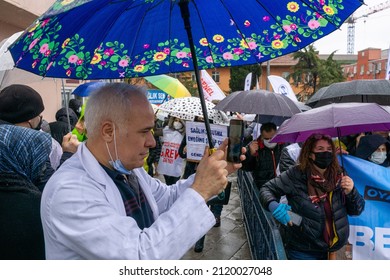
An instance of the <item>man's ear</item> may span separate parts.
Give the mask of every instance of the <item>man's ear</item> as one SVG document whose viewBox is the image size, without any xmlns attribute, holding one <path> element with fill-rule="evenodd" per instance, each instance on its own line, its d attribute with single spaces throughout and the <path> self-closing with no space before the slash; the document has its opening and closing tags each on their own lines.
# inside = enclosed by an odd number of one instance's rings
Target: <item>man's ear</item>
<svg viewBox="0 0 390 280">
<path fill-rule="evenodd" d="M 114 140 L 114 124 L 110 121 L 104 121 L 101 127 L 101 134 L 105 142 L 110 143 Z"/>
</svg>

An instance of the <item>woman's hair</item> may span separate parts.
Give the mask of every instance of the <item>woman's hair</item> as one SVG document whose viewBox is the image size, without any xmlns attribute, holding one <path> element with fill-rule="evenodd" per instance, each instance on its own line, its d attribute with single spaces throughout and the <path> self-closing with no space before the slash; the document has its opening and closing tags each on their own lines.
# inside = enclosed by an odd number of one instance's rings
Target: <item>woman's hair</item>
<svg viewBox="0 0 390 280">
<path fill-rule="evenodd" d="M 336 175 L 340 168 L 336 155 L 336 149 L 331 137 L 328 135 L 321 134 L 315 133 L 310 136 L 304 143 L 301 150 L 300 155 L 298 159 L 299 164 L 299 168 L 303 171 L 308 169 L 310 170 L 314 168 L 314 164 L 312 160 L 310 159 L 310 155 L 313 151 L 315 147 L 317 142 L 320 140 L 324 140 L 328 142 L 328 143 L 332 148 L 332 162 L 327 169 L 327 170 L 332 171 L 331 173 Z"/>
<path fill-rule="evenodd" d="M 105 121 L 109 120 L 114 122 L 118 125 L 122 125 L 129 120 L 125 117 L 130 115 L 124 113 L 131 110 L 132 103 L 130 98 L 135 95 L 146 95 L 146 89 L 124 83 L 109 83 L 91 94 L 88 100 L 85 111 L 85 126 L 88 138 L 96 136 L 99 132 L 100 125 Z"/>
</svg>

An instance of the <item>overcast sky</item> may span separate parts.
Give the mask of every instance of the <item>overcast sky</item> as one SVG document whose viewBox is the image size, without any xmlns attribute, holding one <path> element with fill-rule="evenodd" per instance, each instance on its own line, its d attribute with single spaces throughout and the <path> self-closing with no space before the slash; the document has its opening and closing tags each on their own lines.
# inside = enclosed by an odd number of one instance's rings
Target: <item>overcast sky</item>
<svg viewBox="0 0 390 280">
<path fill-rule="evenodd" d="M 368 47 L 384 49 L 388 49 L 390 44 L 390 7 L 382 11 L 374 13 L 365 18 L 358 19 L 355 24 L 355 38 L 354 53 L 357 54 L 357 52 Z M 325 37 L 315 42 L 314 45 L 321 54 L 328 54 L 337 49 L 337 54 L 347 54 L 347 25 L 346 23 L 342 25 L 340 30 L 337 30 Z M 367 6 L 363 5 L 355 12 L 355 15 L 362 15 L 372 7 L 384 3 L 390 3 L 390 0 L 365 0 Z"/>
</svg>

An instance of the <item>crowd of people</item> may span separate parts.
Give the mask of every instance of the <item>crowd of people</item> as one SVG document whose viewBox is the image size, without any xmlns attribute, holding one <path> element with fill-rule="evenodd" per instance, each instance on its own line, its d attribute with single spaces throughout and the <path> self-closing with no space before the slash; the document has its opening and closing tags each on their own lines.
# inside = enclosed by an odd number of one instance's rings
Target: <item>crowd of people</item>
<svg viewBox="0 0 390 280">
<path fill-rule="evenodd" d="M 42 99 L 34 89 L 23 85 L 11 85 L 0 92 L 1 145 L 2 151 L 0 160 L 1 184 L 1 220 L 6 226 L 1 245 L 8 250 L 1 250 L 1 259 L 179 259 L 216 224 L 216 219 L 206 202 L 223 192 L 228 182 L 227 176 L 240 168 L 241 164 L 226 163 L 225 159 L 226 141 L 221 144 L 219 149 L 210 155 L 207 148 L 197 167 L 196 174 L 168 185 L 149 175 L 143 167 L 145 159 L 156 143 L 154 134 L 155 116 L 144 89 L 123 83 L 111 83 L 99 89 L 90 96 L 82 116 L 83 120 L 82 127 L 87 140 L 80 142 L 77 136 L 69 132 L 78 125 L 72 120 L 63 120 L 60 116 L 63 110 L 59 111 L 56 124 L 45 126 L 47 133 L 41 130 L 44 106 Z M 177 130 L 184 129 L 173 122 L 172 127 Z M 245 148 L 240 159 L 245 160 Z M 53 127 L 53 138 L 49 133 Z M 30 202 L 21 204 L 17 200 Z M 64 134 L 60 145 L 60 135 Z M 68 129 L 62 129 L 68 124 Z"/>
<path fill-rule="evenodd" d="M 0 188 L 2 232 L 0 259 L 178 259 L 194 246 L 195 252 L 202 252 L 206 234 L 210 229 L 221 225 L 222 205 L 209 203 L 210 199 L 223 192 L 228 184 L 228 175 L 240 169 L 252 173 L 256 190 L 262 204 L 284 228 L 283 237 L 288 259 L 333 259 L 335 252 L 347 244 L 349 233 L 348 216 L 360 215 L 364 211 L 365 201 L 346 172 L 339 166 L 336 153 L 347 153 L 385 167 L 390 167 L 389 147 L 389 132 L 372 132 L 344 137 L 336 141 L 327 135 L 315 133 L 302 143 L 271 143 L 278 128 L 274 123 L 260 123 L 260 135 L 253 136 L 250 125 L 245 134 L 246 147 L 242 149 L 241 163 L 230 163 L 225 160 L 227 138 L 211 156 L 206 149 L 200 162 L 187 160 L 187 147 L 184 121 L 171 115 L 164 123 L 158 120 L 142 88 L 122 83 L 108 83 L 89 95 L 87 105 L 75 100 L 56 112 L 55 122 L 45 123 L 42 113 L 45 108 L 40 94 L 26 85 L 10 85 L 0 92 Z M 176 155 L 169 166 L 163 159 L 164 155 Z M 301 218 L 298 224 L 292 218 L 291 211 Z M 163 182 L 156 178 L 160 175 L 164 176 Z M 198 117 L 195 121 L 202 122 L 202 118 Z"/>
</svg>

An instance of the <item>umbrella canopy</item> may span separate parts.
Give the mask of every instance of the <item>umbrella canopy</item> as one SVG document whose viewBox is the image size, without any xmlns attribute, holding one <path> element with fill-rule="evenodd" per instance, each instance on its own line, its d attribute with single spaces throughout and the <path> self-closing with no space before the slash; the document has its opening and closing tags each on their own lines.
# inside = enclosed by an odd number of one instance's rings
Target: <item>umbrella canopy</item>
<svg viewBox="0 0 390 280">
<path fill-rule="evenodd" d="M 156 75 L 158 76 L 145 77 L 146 80 L 158 88 L 162 90 L 174 98 L 185 97 L 191 97 L 190 93 L 184 85 L 177 79 L 167 75 Z"/>
<path fill-rule="evenodd" d="M 336 137 L 344 136 L 363 132 L 380 131 L 386 131 L 390 130 L 390 114 L 386 109 L 379 105 L 374 103 L 340 103 L 338 104 L 330 104 L 301 113 L 295 115 L 281 125 L 271 142 L 303 142 L 313 133 L 320 133 Z"/>
<path fill-rule="evenodd" d="M 5 39 L 0 42 L 0 71 L 8 70 L 14 68 L 15 64 L 10 52 L 8 50 L 9 46 L 13 44 L 22 34 L 24 32 L 18 32 L 16 33 L 15 33 L 11 36 Z"/>
<path fill-rule="evenodd" d="M 90 94 L 92 92 L 107 84 L 106 82 L 96 81 L 98 82 L 88 82 L 80 85 L 71 93 L 73 94 L 82 97 L 88 97 Z"/>
<path fill-rule="evenodd" d="M 166 102 L 159 106 L 159 110 L 161 110 L 167 113 L 172 116 L 185 120 L 193 121 L 196 116 L 203 117 L 203 114 L 201 106 L 200 98 L 196 97 L 185 97 L 183 98 L 179 98 L 170 100 Z M 208 114 L 208 118 L 216 124 L 228 124 L 228 117 L 222 111 L 215 110 L 215 106 L 212 102 L 206 101 L 206 103 Z"/>
<path fill-rule="evenodd" d="M 138 0 L 97 0 L 93 1 L 83 0 L 68 1 L 58 0 L 40 19 L 26 30 L 18 42 L 10 50 L 18 67 L 46 76 L 83 79 L 120 78 L 182 72 L 194 70 L 191 51 L 191 39 L 200 69 L 214 68 L 247 64 L 255 64 L 296 51 L 337 29 L 363 2 L 359 0 L 319 1 L 286 0 L 272 1 L 245 0 L 215 1 L 193 0 L 156 0 L 152 1 Z M 185 22 L 188 18 L 192 37 L 188 38 Z M 184 18 L 180 9 L 189 4 Z"/>
<path fill-rule="evenodd" d="M 39 20 L 26 30 L 22 36 L 11 48 L 11 53 L 18 67 L 46 76 L 86 79 L 138 77 L 170 73 L 194 71 L 201 101 L 210 148 L 213 147 L 204 97 L 199 75 L 199 69 L 255 64 L 299 50 L 316 40 L 334 31 L 362 4 L 362 0 L 325 0 L 310 2 L 299 0 L 260 1 L 256 0 L 205 1 L 201 0 L 123 0 L 119 1 L 105 0 L 81 0 L 69 1 L 57 0 L 53 5 Z"/>
<path fill-rule="evenodd" d="M 215 108 L 216 110 L 255 114 L 259 115 L 254 120 L 261 123 L 272 122 L 279 125 L 285 120 L 291 117 L 295 114 L 301 112 L 296 103 L 286 96 L 284 95 L 264 90 L 251 90 L 247 91 L 239 91 L 231 94 L 219 102 Z"/>
<path fill-rule="evenodd" d="M 390 105 L 390 80 L 353 80 L 355 81 L 350 81 L 331 84 L 329 87 L 322 88 L 309 99 L 306 103 L 310 106 L 318 107 L 332 103 L 362 102 L 367 103 L 376 103 L 382 105 Z"/>
<path fill-rule="evenodd" d="M 43 80 L 43 77 L 39 76 L 27 71 L 20 69 L 14 68 L 14 62 L 8 48 L 23 32 L 18 32 L 0 42 L 0 90 L 12 84 L 25 84 L 35 82 L 39 82 Z"/>
</svg>

